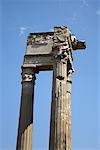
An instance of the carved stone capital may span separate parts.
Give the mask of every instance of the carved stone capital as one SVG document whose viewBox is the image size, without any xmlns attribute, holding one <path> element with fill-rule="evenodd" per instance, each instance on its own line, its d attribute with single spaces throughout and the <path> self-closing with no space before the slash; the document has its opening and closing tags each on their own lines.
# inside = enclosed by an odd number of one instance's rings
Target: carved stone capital
<svg viewBox="0 0 100 150">
<path fill-rule="evenodd" d="M 25 73 L 22 78 L 23 80 L 23 82 L 29 82 L 35 80 L 35 75 L 31 74 L 30 74 Z"/>
<path fill-rule="evenodd" d="M 26 82 L 30 82 L 34 84 L 35 84 L 35 78 L 36 80 L 35 73 L 35 72 L 31 70 L 32 71 L 27 70 L 23 70 L 22 73 L 22 83 Z"/>
<path fill-rule="evenodd" d="M 72 47 L 70 39 L 71 34 L 67 27 L 56 27 L 54 31 L 53 46 L 53 50 L 55 54 L 55 58 L 61 61 L 62 61 L 62 62 L 67 64 L 68 59 L 72 67 L 73 56 L 72 58 Z"/>
</svg>

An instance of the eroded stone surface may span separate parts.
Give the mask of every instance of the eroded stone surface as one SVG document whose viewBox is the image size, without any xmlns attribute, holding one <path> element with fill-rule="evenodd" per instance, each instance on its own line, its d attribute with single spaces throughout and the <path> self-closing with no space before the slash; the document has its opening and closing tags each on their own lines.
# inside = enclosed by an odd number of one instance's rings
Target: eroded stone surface
<svg viewBox="0 0 100 150">
<path fill-rule="evenodd" d="M 76 37 L 71 32 L 67 27 L 63 26 L 59 27 L 54 27 L 54 32 L 32 33 L 31 32 L 27 40 L 26 52 L 25 54 L 23 63 L 22 68 L 22 90 L 21 101 L 20 112 L 19 123 L 18 134 L 16 150 L 31 150 L 32 148 L 32 135 L 33 115 L 34 93 L 35 78 L 35 74 L 41 71 L 49 70 L 53 70 L 52 96 L 51 109 L 50 131 L 49 148 L 49 150 L 71 150 L 71 143 L 72 139 L 71 134 L 71 97 L 72 73 L 74 72 L 73 65 L 73 55 L 72 57 L 73 50 L 80 49 L 82 49 L 86 47 L 84 41 L 78 41 Z"/>
</svg>

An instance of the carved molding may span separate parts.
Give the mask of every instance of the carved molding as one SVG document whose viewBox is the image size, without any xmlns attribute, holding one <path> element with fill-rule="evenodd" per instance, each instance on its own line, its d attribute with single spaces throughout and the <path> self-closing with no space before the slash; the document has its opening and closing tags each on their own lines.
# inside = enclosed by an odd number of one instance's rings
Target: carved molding
<svg viewBox="0 0 100 150">
<path fill-rule="evenodd" d="M 34 34 L 28 37 L 27 41 L 27 45 L 33 45 L 31 46 L 42 45 L 47 45 L 50 41 L 54 41 L 52 40 L 53 38 L 53 36 L 48 34 L 47 35 L 45 34 L 35 34 L 34 32 Z"/>
</svg>

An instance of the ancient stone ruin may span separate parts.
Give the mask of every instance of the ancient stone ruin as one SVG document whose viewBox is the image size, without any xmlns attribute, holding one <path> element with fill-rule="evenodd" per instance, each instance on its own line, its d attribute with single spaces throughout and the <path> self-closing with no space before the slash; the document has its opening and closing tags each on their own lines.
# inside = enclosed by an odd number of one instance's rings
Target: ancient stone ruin
<svg viewBox="0 0 100 150">
<path fill-rule="evenodd" d="M 73 66 L 73 51 L 75 51 L 79 49 L 86 49 L 85 42 L 81 41 L 76 38 L 67 27 L 63 26 L 59 26 L 61 27 L 54 27 L 54 32 L 31 33 L 28 37 L 26 51 L 22 67 L 22 85 L 21 104 L 20 109 L 19 124 L 17 142 L 16 150 L 32 150 L 32 125 L 34 129 L 33 116 L 34 94 L 34 87 L 36 78 L 36 74 L 40 71 L 45 71 L 52 70 L 53 72 L 52 96 L 51 107 L 50 131 L 49 146 L 49 150 L 71 150 L 71 139 L 72 141 L 71 134 L 71 92 L 72 80 L 71 78 L 74 71 Z"/>
</svg>

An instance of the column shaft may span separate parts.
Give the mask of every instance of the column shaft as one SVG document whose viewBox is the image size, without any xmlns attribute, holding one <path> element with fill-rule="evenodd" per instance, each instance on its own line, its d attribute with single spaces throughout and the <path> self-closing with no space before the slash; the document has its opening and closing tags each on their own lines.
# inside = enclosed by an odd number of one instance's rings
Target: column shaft
<svg viewBox="0 0 100 150">
<path fill-rule="evenodd" d="M 53 97 L 51 107 L 51 116 L 50 135 L 49 150 L 65 150 L 66 144 L 66 90 L 67 86 L 66 82 L 67 74 L 66 76 L 67 69 L 67 65 L 65 63 L 61 62 L 56 62 L 58 63 L 54 66 L 53 73 Z"/>
<path fill-rule="evenodd" d="M 55 79 L 56 81 L 55 94 L 56 92 L 55 96 L 56 102 L 56 107 L 55 120 L 56 118 L 55 123 L 56 121 L 55 126 L 55 149 L 53 150 L 65 150 L 66 144 L 66 133 L 67 135 L 66 130 L 66 86 L 67 88 L 66 81 L 67 77 L 66 75 L 67 69 L 67 65 L 65 63 L 61 62 L 57 62 L 57 70 Z M 60 75 L 60 76 L 57 75 L 61 74 Z"/>
<path fill-rule="evenodd" d="M 53 87 L 52 94 L 53 92 L 51 107 L 51 114 L 50 131 L 50 137 L 49 146 L 49 150 L 71 150 L 71 85 L 72 83 L 70 78 L 71 78 L 70 74 L 69 73 L 67 77 L 67 64 L 66 64 L 62 62 L 57 62 L 57 63 L 54 67 L 53 72 L 54 70 L 53 77 Z"/>
</svg>

